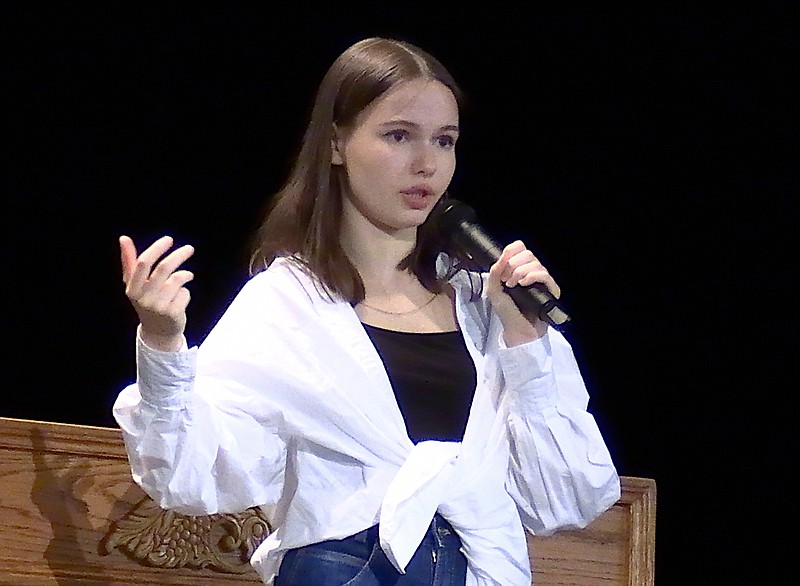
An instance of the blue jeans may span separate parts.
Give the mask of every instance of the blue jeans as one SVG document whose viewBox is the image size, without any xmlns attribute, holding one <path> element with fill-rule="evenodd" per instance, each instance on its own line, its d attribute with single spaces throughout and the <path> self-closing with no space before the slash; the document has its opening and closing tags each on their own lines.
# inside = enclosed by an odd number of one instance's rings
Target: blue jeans
<svg viewBox="0 0 800 586">
<path fill-rule="evenodd" d="M 461 542 L 451 525 L 442 517 L 436 514 L 422 542 L 406 568 L 406 574 L 400 574 L 389 561 L 379 544 L 377 525 L 345 539 L 327 541 L 288 551 L 284 557 L 274 586 L 465 586 L 467 565 L 466 558 L 460 550 Z"/>
</svg>

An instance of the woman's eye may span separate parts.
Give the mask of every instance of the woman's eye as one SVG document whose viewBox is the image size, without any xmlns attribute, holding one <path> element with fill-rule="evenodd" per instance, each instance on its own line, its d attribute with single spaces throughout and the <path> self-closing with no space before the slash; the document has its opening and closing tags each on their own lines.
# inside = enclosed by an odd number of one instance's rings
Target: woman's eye
<svg viewBox="0 0 800 586">
<path fill-rule="evenodd" d="M 393 130 L 386 133 L 385 136 L 391 140 L 395 142 L 402 142 L 408 138 L 408 132 L 404 130 L 399 129 Z"/>
<path fill-rule="evenodd" d="M 453 136 L 449 135 L 444 135 L 437 137 L 436 141 L 439 146 L 443 148 L 450 148 L 455 146 L 456 140 Z"/>
</svg>

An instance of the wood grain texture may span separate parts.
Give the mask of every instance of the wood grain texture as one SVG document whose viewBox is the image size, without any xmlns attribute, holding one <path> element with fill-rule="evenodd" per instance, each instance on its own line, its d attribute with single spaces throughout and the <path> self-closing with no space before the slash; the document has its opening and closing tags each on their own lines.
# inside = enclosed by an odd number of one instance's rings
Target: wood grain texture
<svg viewBox="0 0 800 586">
<path fill-rule="evenodd" d="M 0 418 L 0 586 L 40 586 L 51 585 L 102 586 L 149 584 L 198 586 L 208 584 L 260 584 L 257 575 L 249 569 L 244 573 L 224 573 L 208 567 L 153 567 L 119 546 L 119 528 L 147 496 L 132 481 L 120 430 L 116 429 Z M 649 479 L 622 477 L 623 494 L 618 503 L 585 529 L 559 532 L 549 537 L 530 537 L 529 544 L 536 586 L 654 586 L 654 567 L 656 499 L 655 481 Z M 242 563 L 238 550 L 230 551 L 230 564 Z"/>
</svg>

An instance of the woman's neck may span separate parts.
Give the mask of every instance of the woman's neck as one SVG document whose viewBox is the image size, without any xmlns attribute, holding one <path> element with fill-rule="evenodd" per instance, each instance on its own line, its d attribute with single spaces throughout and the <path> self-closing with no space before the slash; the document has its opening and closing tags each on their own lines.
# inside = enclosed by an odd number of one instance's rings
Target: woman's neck
<svg viewBox="0 0 800 586">
<path fill-rule="evenodd" d="M 409 273 L 396 269 L 400 262 L 412 252 L 416 243 L 416 228 L 394 232 L 387 232 L 372 224 L 362 217 L 350 221 L 345 217 L 343 222 L 340 240 L 343 249 L 365 282 L 385 284 L 388 289 L 398 284 L 398 280 L 404 280 Z"/>
<path fill-rule="evenodd" d="M 438 294 L 427 290 L 413 272 L 398 269 L 399 263 L 411 253 L 416 243 L 416 228 L 392 233 L 382 230 L 370 223 L 362 216 L 348 219 L 345 214 L 340 241 L 345 252 L 361 276 L 365 292 L 365 299 L 355 306 L 355 310 L 362 322 L 392 330 L 423 333 L 453 331 L 457 329 L 453 304 L 454 295 L 450 287 Z"/>
</svg>

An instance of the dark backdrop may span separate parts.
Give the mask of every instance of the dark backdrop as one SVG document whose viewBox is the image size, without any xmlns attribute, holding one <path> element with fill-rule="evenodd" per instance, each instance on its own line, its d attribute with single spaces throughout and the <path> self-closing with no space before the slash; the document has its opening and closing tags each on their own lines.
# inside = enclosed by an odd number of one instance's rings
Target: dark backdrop
<svg viewBox="0 0 800 586">
<path fill-rule="evenodd" d="M 794 361 L 788 301 L 795 263 L 787 234 L 796 227 L 797 161 L 797 12 L 792 2 L 769 2 L 537 8 L 503 4 L 371 3 L 268 8 L 266 3 L 69 3 L 7 2 L 2 7 L 3 246 L 2 250 L 4 362 L 0 415 L 113 427 L 110 409 L 116 393 L 133 377 L 133 314 L 122 294 L 116 237 L 127 232 L 142 245 L 165 232 L 196 246 L 188 338 L 199 343 L 246 278 L 246 246 L 267 196 L 280 185 L 298 143 L 316 84 L 337 54 L 358 38 L 378 34 L 402 37 L 428 49 L 450 67 L 468 96 L 453 195 L 470 203 L 500 241 L 522 237 L 555 273 L 574 321 L 568 330 L 592 394 L 592 406 L 622 474 L 656 478 L 659 490 L 657 572 L 660 584 L 763 583 L 745 577 L 780 550 L 776 527 L 796 518 L 783 483 L 797 444 L 789 444 L 795 383 L 785 365 Z"/>
</svg>

